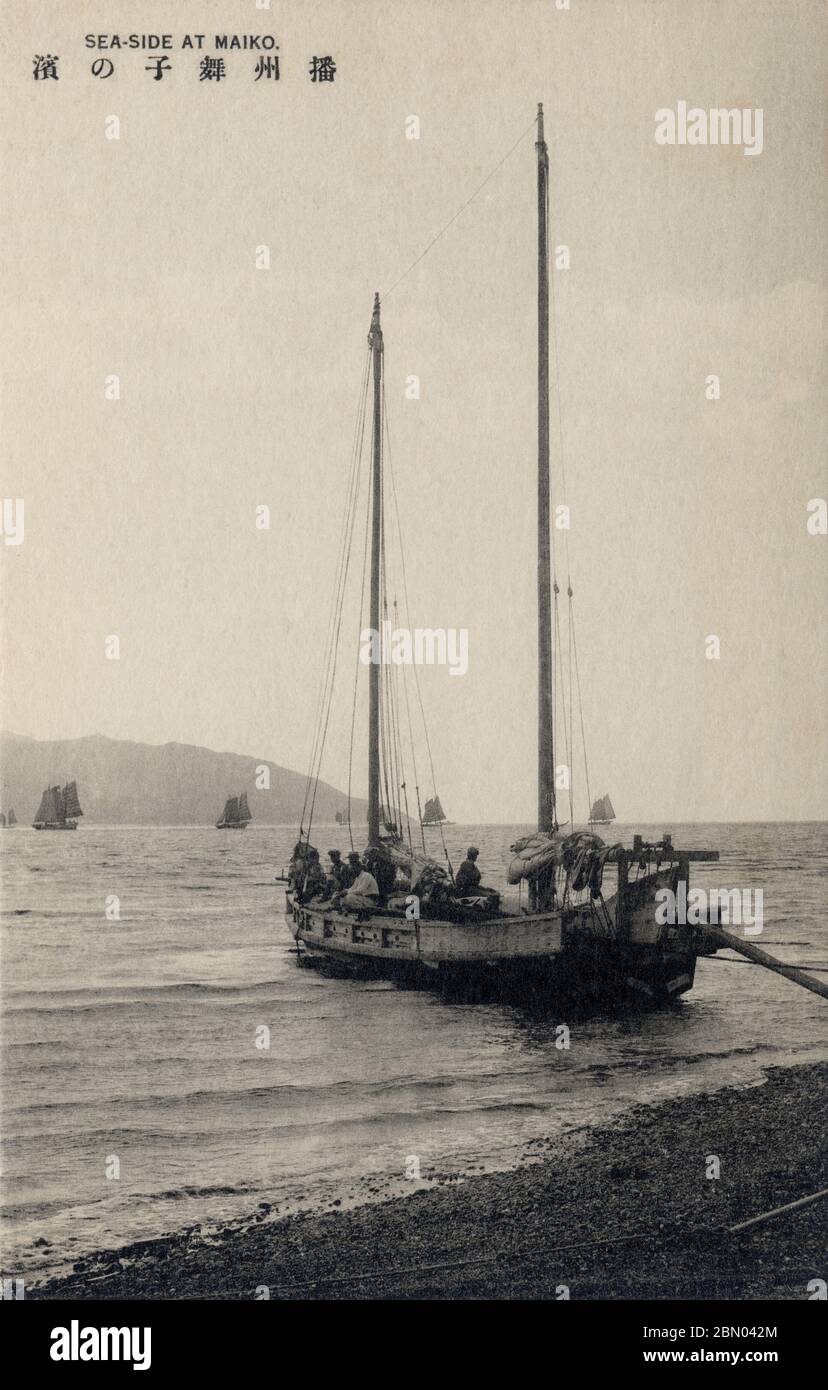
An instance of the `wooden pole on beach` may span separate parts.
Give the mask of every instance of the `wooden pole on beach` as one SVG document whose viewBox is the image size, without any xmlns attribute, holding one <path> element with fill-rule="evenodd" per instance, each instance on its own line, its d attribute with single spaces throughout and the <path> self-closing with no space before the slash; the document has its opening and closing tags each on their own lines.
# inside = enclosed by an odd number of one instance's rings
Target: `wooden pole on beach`
<svg viewBox="0 0 828 1390">
<path fill-rule="evenodd" d="M 722 946 L 728 947 L 739 953 L 751 961 L 784 976 L 794 982 L 828 1000 L 828 984 L 815 979 L 797 967 L 784 964 L 752 944 L 724 930 L 720 927 L 704 924 L 703 932 Z"/>
<path fill-rule="evenodd" d="M 729 1234 L 735 1234 L 790 1211 L 797 1210 L 821 1200 L 828 1198 L 828 1187 L 815 1193 L 760 1214 L 737 1224 L 726 1228 Z"/>
</svg>

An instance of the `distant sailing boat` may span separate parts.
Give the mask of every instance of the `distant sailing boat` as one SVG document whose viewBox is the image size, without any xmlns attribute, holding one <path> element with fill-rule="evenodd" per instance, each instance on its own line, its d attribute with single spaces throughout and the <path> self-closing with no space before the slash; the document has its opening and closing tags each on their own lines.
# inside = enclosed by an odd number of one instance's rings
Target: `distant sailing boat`
<svg viewBox="0 0 828 1390">
<path fill-rule="evenodd" d="M 421 822 L 424 827 L 452 824 L 446 816 L 441 804 L 439 796 L 434 797 L 426 800 Z"/>
<path fill-rule="evenodd" d="M 552 606 L 560 591 L 551 564 L 550 517 L 548 157 L 541 106 L 537 116 L 537 554 L 525 562 L 537 568 L 537 831 L 513 843 L 506 877 L 511 884 L 527 885 L 528 902 L 503 899 L 493 890 L 459 891 L 447 852 L 445 867 L 412 843 L 395 682 L 389 665 L 371 659 L 368 672 L 368 846 L 362 857 L 362 887 L 339 895 L 322 873 L 310 838 L 326 728 L 335 689 L 329 656 L 302 816 L 288 880 L 287 905 L 300 956 L 347 970 L 373 973 L 410 982 L 508 992 L 522 1000 L 562 996 L 621 1003 L 631 999 L 652 1003 L 666 1002 L 692 988 L 697 956 L 707 951 L 704 935 L 689 925 L 663 923 L 656 909 L 659 892 L 687 893 L 690 860 L 717 860 L 718 851 L 675 849 L 668 835 L 653 844 L 636 835 L 632 847 L 605 844 L 596 834 L 560 830 L 556 807 Z M 388 617 L 389 583 L 386 572 L 384 472 L 389 460 L 385 421 L 384 342 L 378 293 L 374 300 L 358 420 L 372 420 L 366 541 L 370 538 L 369 628 L 377 634 Z M 335 600 L 337 620 L 341 614 L 362 457 L 363 432 L 358 429 L 352 466 L 357 480 L 351 486 Z M 509 469 L 525 468 L 526 460 L 514 460 Z M 604 896 L 604 870 L 613 876 Z M 400 830 L 408 821 L 408 844 Z M 373 410 L 368 397 L 373 380 Z"/>
<path fill-rule="evenodd" d="M 0 829 L 5 828 L 14 828 L 18 822 L 13 808 L 11 808 L 7 818 L 4 813 L 0 812 Z"/>
<path fill-rule="evenodd" d="M 591 809 L 589 817 L 589 824 L 610 824 L 616 819 L 614 810 L 608 794 L 603 797 L 596 799 Z"/>
<path fill-rule="evenodd" d="M 253 819 L 249 809 L 246 792 L 237 797 L 232 796 L 227 799 L 221 818 L 216 822 L 216 828 L 221 829 L 245 830 L 248 822 Z"/>
<path fill-rule="evenodd" d="M 33 825 L 36 830 L 75 830 L 77 826 L 77 818 L 84 815 L 79 803 L 76 781 L 66 783 L 62 790 L 59 786 L 48 788 L 44 791 Z"/>
</svg>

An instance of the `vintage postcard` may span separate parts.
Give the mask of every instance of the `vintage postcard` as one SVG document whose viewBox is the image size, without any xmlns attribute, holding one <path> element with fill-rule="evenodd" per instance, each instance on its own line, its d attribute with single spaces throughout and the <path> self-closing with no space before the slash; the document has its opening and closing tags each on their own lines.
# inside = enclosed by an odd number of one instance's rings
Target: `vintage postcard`
<svg viewBox="0 0 828 1390">
<path fill-rule="evenodd" d="M 2 654 L 0 800 L 2 907 L 3 1298 L 77 1309 L 52 1331 L 51 1361 L 121 1359 L 145 1370 L 161 1304 L 472 1301 L 614 1304 L 633 1341 L 629 1366 L 660 1360 L 787 1363 L 781 1305 L 826 1299 L 827 1176 L 821 1122 L 828 1079 L 828 641 L 825 343 L 825 7 L 815 0 L 79 0 L 8 0 L 0 33 L 3 73 Z M 147 1302 L 141 1327 L 109 1327 L 91 1305 L 103 1299 Z"/>
</svg>

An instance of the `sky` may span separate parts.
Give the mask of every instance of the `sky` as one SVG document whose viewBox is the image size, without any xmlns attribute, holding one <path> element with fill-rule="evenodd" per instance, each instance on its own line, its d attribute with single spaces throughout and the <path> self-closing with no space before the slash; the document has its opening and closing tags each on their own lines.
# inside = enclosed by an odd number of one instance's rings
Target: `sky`
<svg viewBox="0 0 828 1390">
<path fill-rule="evenodd" d="M 2 497 L 25 500 L 24 544 L 2 545 L 2 727 L 43 739 L 98 733 L 149 742 L 183 741 L 258 756 L 304 771 L 309 758 L 373 294 L 382 293 L 388 426 L 403 533 L 412 625 L 468 631 L 469 673 L 420 672 L 438 791 L 453 821 L 529 822 L 535 814 L 536 207 L 532 117 L 543 100 L 550 153 L 551 243 L 569 247 L 570 268 L 553 272 L 557 365 L 552 367 L 552 493 L 571 513 L 567 552 L 557 545 L 558 581 L 572 579 L 591 795 L 610 792 L 620 821 L 828 819 L 826 545 L 807 530 L 808 501 L 826 495 L 824 345 L 824 10 L 816 0 L 574 0 L 563 12 L 550 0 L 256 4 L 252 2 L 44 4 L 9 0 L 2 37 L 6 268 L 3 285 Z M 763 150 L 656 144 L 656 111 L 678 104 L 763 110 Z M 215 57 L 214 34 L 275 34 L 281 80 L 254 82 L 255 53 L 227 52 L 225 81 L 198 81 L 199 53 L 181 49 L 183 35 L 198 31 Z M 358 613 L 353 594 L 321 776 L 346 784 Z M 172 33 L 171 70 L 156 83 L 143 53 L 85 49 L 84 34 Z M 358 698 L 354 791 L 365 792 L 364 700 Z M 59 55 L 59 81 L 33 81 L 32 56 Z M 309 58 L 333 55 L 335 82 L 311 84 Z M 586 810 L 580 750 L 574 764 L 576 815 Z M 434 790 L 421 743 L 418 752 L 423 797 Z M 116 66 L 107 80 L 89 70 L 104 52 Z M 271 508 L 269 531 L 254 524 L 260 505 Z M 270 269 L 255 266 L 259 246 L 269 247 Z M 120 399 L 104 395 L 117 374 Z"/>
</svg>

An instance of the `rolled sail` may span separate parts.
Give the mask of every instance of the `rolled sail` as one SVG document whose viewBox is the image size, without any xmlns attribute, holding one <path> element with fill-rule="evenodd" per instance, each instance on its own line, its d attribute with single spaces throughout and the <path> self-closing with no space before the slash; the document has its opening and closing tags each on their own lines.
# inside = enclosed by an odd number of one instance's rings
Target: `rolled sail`
<svg viewBox="0 0 828 1390">
<path fill-rule="evenodd" d="M 508 865 L 507 878 L 509 883 L 515 884 L 524 879 L 531 880 L 538 877 L 545 869 L 561 865 L 568 870 L 574 868 L 581 856 L 598 854 L 606 849 L 604 842 L 599 836 L 587 831 L 576 831 L 566 835 L 538 833 L 519 839 L 511 848 L 514 856 Z"/>
<path fill-rule="evenodd" d="M 564 837 L 539 832 L 517 841 L 511 848 L 514 857 L 508 862 L 507 879 L 510 884 L 517 884 L 523 879 L 533 879 L 549 866 L 558 866 L 562 861 Z"/>
</svg>

